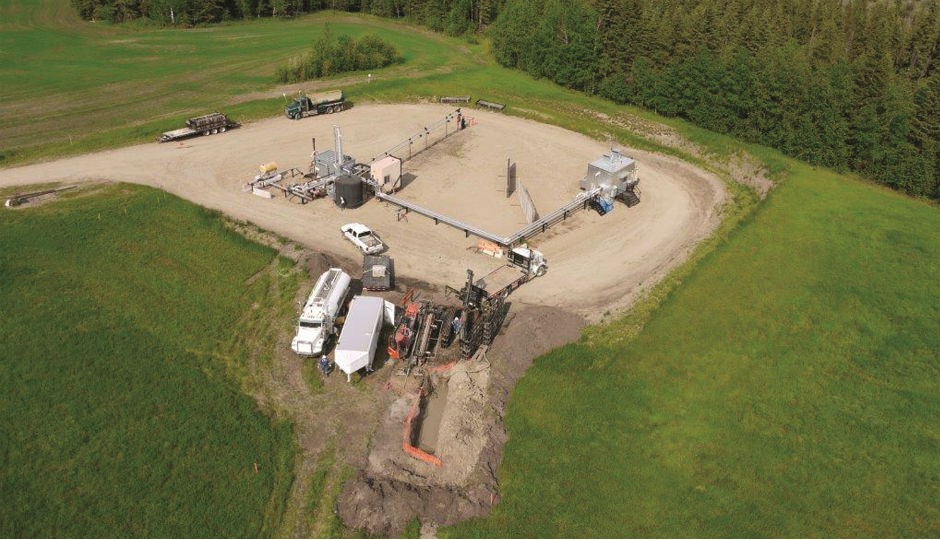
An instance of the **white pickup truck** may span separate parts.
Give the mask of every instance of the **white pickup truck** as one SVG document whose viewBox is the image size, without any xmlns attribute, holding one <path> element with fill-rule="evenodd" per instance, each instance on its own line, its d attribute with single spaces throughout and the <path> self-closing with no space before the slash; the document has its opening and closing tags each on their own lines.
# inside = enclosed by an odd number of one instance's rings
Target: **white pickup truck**
<svg viewBox="0 0 940 540">
<path fill-rule="evenodd" d="M 386 246 L 378 236 L 371 229 L 360 223 L 352 223 L 341 226 L 341 230 L 344 236 L 365 254 L 372 255 L 382 252 Z"/>
</svg>

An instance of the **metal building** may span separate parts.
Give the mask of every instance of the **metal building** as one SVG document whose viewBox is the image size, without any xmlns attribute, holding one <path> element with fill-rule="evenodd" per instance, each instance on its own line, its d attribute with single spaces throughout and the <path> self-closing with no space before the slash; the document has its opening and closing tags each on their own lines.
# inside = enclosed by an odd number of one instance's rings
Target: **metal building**
<svg viewBox="0 0 940 540">
<path fill-rule="evenodd" d="M 589 190 L 595 187 L 616 187 L 618 192 L 622 192 L 629 184 L 635 184 L 637 177 L 637 169 L 635 160 L 623 154 L 618 149 L 611 149 L 610 153 L 604 155 L 589 163 L 586 176 L 580 181 L 580 187 L 585 190 Z"/>
</svg>

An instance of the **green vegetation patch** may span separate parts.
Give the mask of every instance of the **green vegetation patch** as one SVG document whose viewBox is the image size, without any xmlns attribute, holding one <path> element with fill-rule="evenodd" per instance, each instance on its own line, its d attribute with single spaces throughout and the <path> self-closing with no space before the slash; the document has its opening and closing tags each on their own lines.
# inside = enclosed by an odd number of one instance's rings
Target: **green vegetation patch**
<svg viewBox="0 0 940 540">
<path fill-rule="evenodd" d="M 940 467 L 940 333 L 936 330 L 940 314 L 940 213 L 937 208 L 829 173 L 793 164 L 792 174 L 746 225 L 733 232 L 722 248 L 711 253 L 681 287 L 674 290 L 635 339 L 611 346 L 595 337 L 540 357 L 515 389 L 506 419 L 510 437 L 500 475 L 503 499 L 490 518 L 460 525 L 446 532 L 454 536 L 593 537 L 933 536 L 940 528 Z M 602 330 L 604 336 L 615 337 L 622 321 Z"/>
<path fill-rule="evenodd" d="M 288 424 L 273 424 L 242 391 L 224 354 L 232 324 L 250 307 L 253 296 L 246 291 L 246 280 L 270 263 L 275 253 L 228 230 L 218 215 L 156 190 L 120 185 L 104 187 L 102 194 L 80 196 L 32 208 L 0 211 L 0 422 L 4 427 L 0 481 L 5 503 L 0 508 L 0 533 L 4 536 L 111 537 L 116 536 L 221 537 L 270 535 L 278 521 L 288 489 L 294 442 Z"/>
<path fill-rule="evenodd" d="M 327 28 L 315 41 L 311 49 L 299 55 L 292 57 L 286 65 L 278 67 L 275 73 L 275 81 L 283 83 L 291 83 L 355 71 L 376 69 L 386 67 L 394 63 L 402 63 L 404 59 L 393 44 L 374 34 L 368 34 L 356 39 L 347 35 L 334 36 L 331 30 Z"/>
</svg>

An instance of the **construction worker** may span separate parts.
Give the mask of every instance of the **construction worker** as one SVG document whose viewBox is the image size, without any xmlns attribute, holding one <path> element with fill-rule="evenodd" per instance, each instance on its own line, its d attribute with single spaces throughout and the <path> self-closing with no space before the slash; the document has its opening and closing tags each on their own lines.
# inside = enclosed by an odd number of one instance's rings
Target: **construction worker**
<svg viewBox="0 0 940 540">
<path fill-rule="evenodd" d="M 324 376 L 328 376 L 331 370 L 331 363 L 326 355 L 322 355 L 319 361 L 319 368 L 321 372 Z"/>
<path fill-rule="evenodd" d="M 452 325 L 452 334 L 456 336 L 459 331 L 460 325 L 460 320 L 459 316 L 455 316 L 455 317 L 452 322 L 451 327 Z"/>
</svg>

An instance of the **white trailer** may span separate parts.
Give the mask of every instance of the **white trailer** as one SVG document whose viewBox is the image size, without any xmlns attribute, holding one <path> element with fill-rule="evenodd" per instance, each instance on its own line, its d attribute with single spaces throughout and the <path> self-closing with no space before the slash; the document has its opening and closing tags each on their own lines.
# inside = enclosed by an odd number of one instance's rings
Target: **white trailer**
<svg viewBox="0 0 940 540">
<path fill-rule="evenodd" d="M 351 374 L 363 368 L 371 371 L 372 365 L 385 315 L 385 302 L 382 298 L 367 296 L 357 296 L 351 302 L 339 340 L 334 352 L 336 366 L 347 374 L 347 381 L 351 380 Z"/>
<path fill-rule="evenodd" d="M 322 353 L 326 341 L 334 331 L 334 321 L 342 308 L 349 290 L 351 280 L 350 276 L 338 268 L 332 268 L 320 276 L 303 309 L 298 321 L 297 332 L 291 343 L 292 350 L 301 356 L 314 356 Z"/>
</svg>

